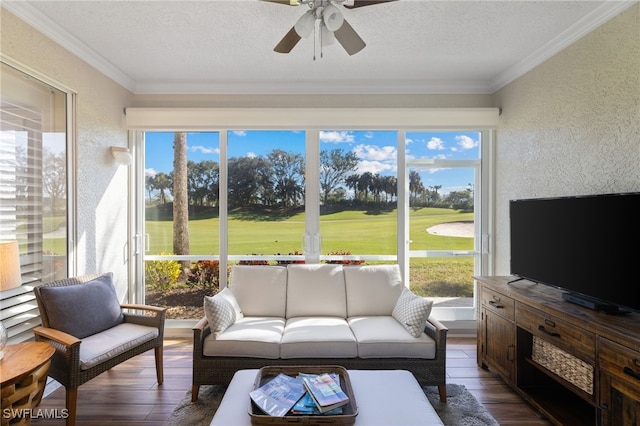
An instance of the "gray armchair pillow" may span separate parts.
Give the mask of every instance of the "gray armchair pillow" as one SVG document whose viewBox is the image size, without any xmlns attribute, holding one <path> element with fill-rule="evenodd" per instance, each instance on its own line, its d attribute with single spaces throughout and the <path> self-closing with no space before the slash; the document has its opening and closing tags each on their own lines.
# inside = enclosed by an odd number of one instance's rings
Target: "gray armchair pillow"
<svg viewBox="0 0 640 426">
<path fill-rule="evenodd" d="M 49 321 L 49 327 L 65 332 L 81 339 L 113 327 L 122 322 L 124 317 L 112 280 L 112 274 L 106 274 L 100 277 L 82 284 L 63 286 L 41 287 L 40 291 Z"/>
</svg>

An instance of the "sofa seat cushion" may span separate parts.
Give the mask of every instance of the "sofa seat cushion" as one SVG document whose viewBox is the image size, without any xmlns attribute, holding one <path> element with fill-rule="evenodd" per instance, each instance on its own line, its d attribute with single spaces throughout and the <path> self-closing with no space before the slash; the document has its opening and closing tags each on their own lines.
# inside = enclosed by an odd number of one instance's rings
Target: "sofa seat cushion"
<svg viewBox="0 0 640 426">
<path fill-rule="evenodd" d="M 148 341 L 155 339 L 159 334 L 158 328 L 135 324 L 125 322 L 101 332 L 82 339 L 80 346 L 80 370 L 86 370 L 123 353 Z"/>
<path fill-rule="evenodd" d="M 218 335 L 211 334 L 204 339 L 203 350 L 203 356 L 226 356 L 277 359 L 280 355 L 280 344 L 285 324 L 284 318 L 272 317 L 252 317 L 244 316 Z"/>
<path fill-rule="evenodd" d="M 434 359 L 436 354 L 436 342 L 423 332 L 419 337 L 415 338 L 392 316 L 373 316 L 369 317 L 354 317 L 347 320 L 358 342 L 358 357 L 363 358 L 409 358 Z"/>
<path fill-rule="evenodd" d="M 293 358 L 352 358 L 357 357 L 357 342 L 347 323 L 346 319 L 338 317 L 297 317 L 287 319 L 282 339 L 280 351 L 282 359 Z"/>
</svg>

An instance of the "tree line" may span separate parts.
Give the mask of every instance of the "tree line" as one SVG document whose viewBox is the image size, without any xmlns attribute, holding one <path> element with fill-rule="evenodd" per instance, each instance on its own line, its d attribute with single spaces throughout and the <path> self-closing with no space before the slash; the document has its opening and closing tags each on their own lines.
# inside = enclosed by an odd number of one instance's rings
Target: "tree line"
<svg viewBox="0 0 640 426">
<path fill-rule="evenodd" d="M 231 208 L 253 206 L 288 209 L 299 207 L 304 204 L 305 173 L 305 162 L 302 154 L 276 149 L 263 156 L 246 156 L 230 158 L 228 162 L 228 203 Z M 397 202 L 397 177 L 368 172 L 357 173 L 358 160 L 355 153 L 337 149 L 320 151 L 320 191 L 324 205 L 349 203 L 358 204 L 388 204 Z M 218 202 L 220 175 L 219 163 L 211 160 L 196 162 L 189 160 L 186 164 L 186 192 L 189 206 L 216 206 Z M 443 186 L 425 187 L 418 172 L 411 171 L 409 175 L 410 205 L 416 207 L 442 207 L 469 210 L 473 205 L 471 184 L 468 189 L 443 195 L 438 192 Z M 155 175 L 146 177 L 146 190 L 151 203 L 164 204 L 173 201 L 175 173 L 160 172 Z"/>
</svg>

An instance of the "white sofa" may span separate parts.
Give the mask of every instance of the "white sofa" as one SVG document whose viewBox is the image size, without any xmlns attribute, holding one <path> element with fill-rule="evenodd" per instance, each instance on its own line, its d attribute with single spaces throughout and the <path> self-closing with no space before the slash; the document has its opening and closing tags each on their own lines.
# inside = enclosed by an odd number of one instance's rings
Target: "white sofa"
<svg viewBox="0 0 640 426">
<path fill-rule="evenodd" d="M 199 386 L 203 384 L 228 384 L 236 371 L 270 365 L 340 365 L 350 369 L 402 369 L 411 371 L 421 385 L 438 385 L 441 401 L 446 401 L 445 362 L 447 329 L 430 315 L 431 301 L 416 296 L 404 286 L 398 265 L 373 265 L 347 266 L 328 264 L 294 264 L 286 266 L 233 266 L 229 287 L 214 296 L 205 298 L 205 316 L 194 328 L 193 376 L 192 401 L 197 399 Z"/>
</svg>

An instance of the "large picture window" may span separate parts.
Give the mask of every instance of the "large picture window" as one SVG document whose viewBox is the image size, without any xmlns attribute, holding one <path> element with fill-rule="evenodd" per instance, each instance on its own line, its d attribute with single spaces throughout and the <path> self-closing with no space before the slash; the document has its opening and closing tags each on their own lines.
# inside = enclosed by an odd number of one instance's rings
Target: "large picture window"
<svg viewBox="0 0 640 426">
<path fill-rule="evenodd" d="M 418 294 L 435 299 L 434 312 L 443 309 L 474 309 L 473 276 L 487 270 L 487 254 L 479 250 L 479 236 L 491 233 L 482 218 L 483 150 L 492 135 L 487 126 L 495 121 L 495 111 L 452 112 L 432 115 L 427 111 L 406 111 L 400 115 L 389 113 L 379 120 L 397 121 L 398 126 L 376 124 L 377 111 L 368 112 L 365 122 L 352 127 L 340 121 L 346 116 L 318 110 L 309 115 L 318 120 L 313 126 L 295 125 L 300 114 L 291 115 L 286 111 L 183 110 L 147 111 L 143 108 L 126 112 L 132 130 L 139 130 L 133 140 L 143 140 L 146 198 L 144 220 L 137 223 L 147 242 L 141 278 L 152 303 L 170 306 L 169 319 L 198 319 L 202 317 L 202 295 L 212 295 L 227 284 L 229 271 L 234 264 L 285 265 L 289 263 L 329 263 L 354 264 L 399 263 L 407 285 Z M 175 180 L 178 149 L 185 152 L 186 174 L 187 224 L 176 224 Z M 167 175 L 165 192 L 154 186 L 151 175 Z M 451 130 L 433 131 L 439 119 Z M 193 182 L 212 182 L 198 193 Z M 403 127 L 407 120 L 425 125 Z M 181 244 L 176 243 L 176 235 L 186 234 Z M 457 318 L 474 319 L 472 311 Z M 228 126 L 213 126 L 206 123 L 214 121 Z M 181 121 L 188 122 L 190 127 L 180 128 Z M 145 131 L 146 127 L 164 130 Z"/>
</svg>

